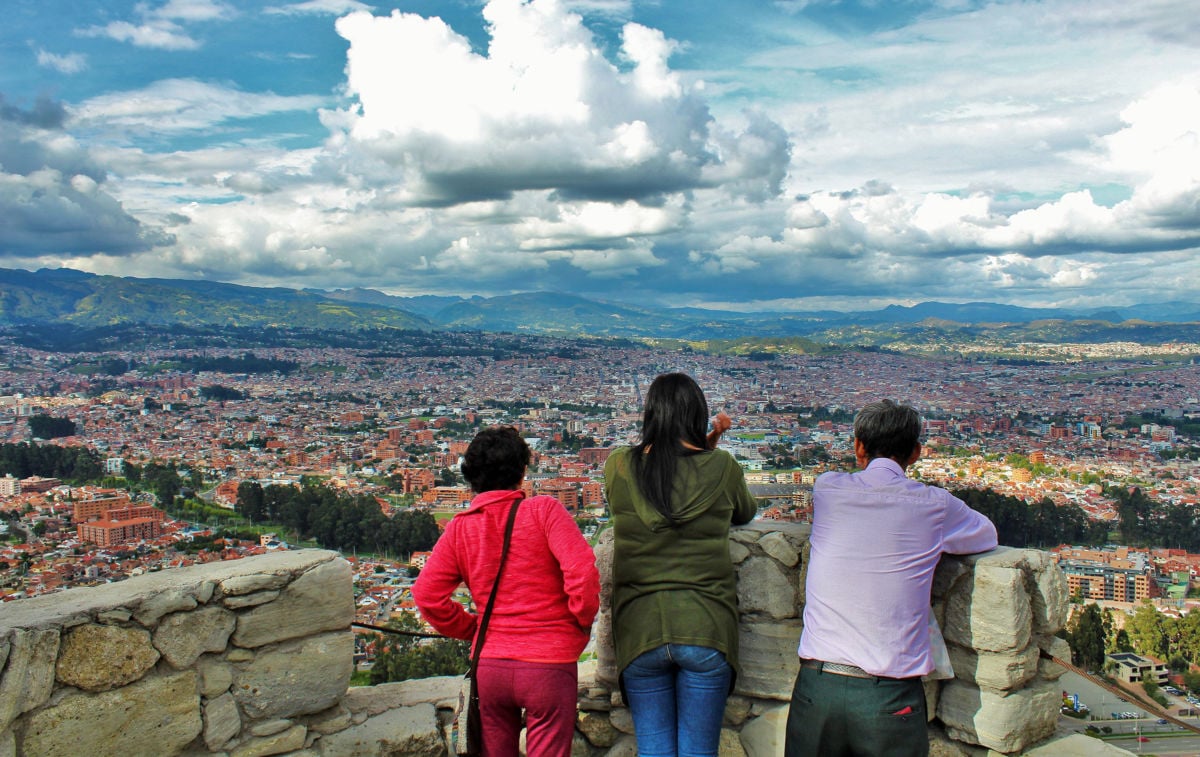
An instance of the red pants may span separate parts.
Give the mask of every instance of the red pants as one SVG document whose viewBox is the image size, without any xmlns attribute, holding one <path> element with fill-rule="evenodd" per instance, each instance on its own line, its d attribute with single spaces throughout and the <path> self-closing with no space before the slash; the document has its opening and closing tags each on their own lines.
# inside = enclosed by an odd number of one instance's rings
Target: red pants
<svg viewBox="0 0 1200 757">
<path fill-rule="evenodd" d="M 480 699 L 484 757 L 513 757 L 519 753 L 519 737 L 522 724 L 522 709 L 525 713 L 527 757 L 570 757 L 577 705 L 577 663 L 545 663 L 483 658 L 479 663 L 477 680 Z"/>
</svg>

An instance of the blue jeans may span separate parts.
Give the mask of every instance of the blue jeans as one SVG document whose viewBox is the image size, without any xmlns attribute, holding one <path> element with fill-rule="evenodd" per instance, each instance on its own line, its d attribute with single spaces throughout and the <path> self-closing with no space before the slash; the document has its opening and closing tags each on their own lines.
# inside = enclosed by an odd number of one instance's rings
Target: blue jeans
<svg viewBox="0 0 1200 757">
<path fill-rule="evenodd" d="M 722 652 L 706 647 L 670 643 L 641 654 L 626 667 L 622 674 L 624 686 L 635 729 L 639 757 L 711 757 L 717 756 L 723 712 L 732 677 L 732 669 Z"/>
</svg>

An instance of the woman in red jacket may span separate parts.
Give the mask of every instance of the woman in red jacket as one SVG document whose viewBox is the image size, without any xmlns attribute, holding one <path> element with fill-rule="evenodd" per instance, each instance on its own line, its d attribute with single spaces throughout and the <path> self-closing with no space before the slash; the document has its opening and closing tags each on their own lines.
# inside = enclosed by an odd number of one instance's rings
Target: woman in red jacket
<svg viewBox="0 0 1200 757">
<path fill-rule="evenodd" d="M 500 584 L 478 668 L 477 684 L 480 698 L 484 757 L 517 756 L 522 708 L 525 712 L 527 756 L 570 755 L 576 712 L 578 658 L 587 643 L 599 603 L 599 579 L 593 553 L 563 505 L 551 496 L 536 496 L 522 501 L 517 511 L 504 578 Z M 476 494 L 468 510 L 452 518 L 413 587 L 413 597 L 424 618 L 439 632 L 449 637 L 475 640 L 478 617 L 451 598 L 454 591 L 464 581 L 480 614 L 487 605 L 497 576 L 506 522 L 511 506 L 522 499 L 521 485 L 532 453 L 513 427 L 493 427 L 482 430 L 467 448 L 461 470 Z"/>
</svg>

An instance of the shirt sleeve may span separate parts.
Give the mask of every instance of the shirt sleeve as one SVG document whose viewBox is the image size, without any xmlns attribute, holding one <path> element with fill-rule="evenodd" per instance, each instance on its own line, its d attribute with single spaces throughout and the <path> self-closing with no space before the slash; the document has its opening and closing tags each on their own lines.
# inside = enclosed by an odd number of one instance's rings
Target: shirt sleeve
<svg viewBox="0 0 1200 757">
<path fill-rule="evenodd" d="M 997 532 L 993 523 L 985 516 L 967 506 L 963 501 L 947 492 L 944 496 L 947 502 L 943 531 L 943 551 L 952 554 L 970 554 L 987 551 L 995 548 L 998 544 Z"/>
<path fill-rule="evenodd" d="M 568 608 L 582 629 L 590 628 L 599 609 L 600 583 L 593 550 L 587 543 L 575 522 L 562 504 L 553 499 L 553 504 L 546 508 L 546 532 L 548 544 L 562 572 L 564 590 L 568 600 Z"/>
<path fill-rule="evenodd" d="M 740 525 L 751 522 L 757 513 L 758 505 L 757 501 L 751 494 L 745 481 L 744 474 L 741 467 L 734 458 L 730 456 L 730 465 L 732 469 L 732 494 L 734 501 L 734 508 L 731 520 L 733 525 Z"/>
<path fill-rule="evenodd" d="M 423 617 L 437 632 L 452 638 L 467 640 L 473 639 L 477 625 L 477 617 L 467 612 L 460 603 L 452 598 L 453 593 L 464 580 L 459 569 L 456 557 L 456 530 L 452 521 L 435 545 L 432 553 L 413 586 L 412 595 Z"/>
</svg>

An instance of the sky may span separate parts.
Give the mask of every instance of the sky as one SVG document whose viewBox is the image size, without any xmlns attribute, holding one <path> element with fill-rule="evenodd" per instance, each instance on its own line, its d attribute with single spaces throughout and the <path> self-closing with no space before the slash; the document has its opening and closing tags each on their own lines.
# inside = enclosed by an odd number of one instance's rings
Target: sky
<svg viewBox="0 0 1200 757">
<path fill-rule="evenodd" d="M 433 1 L 290 0 L 4 0 L 0 39 L 0 268 L 71 268 L 103 274 L 320 289 L 366 287 L 401 296 L 559 292 L 630 304 L 764 310 L 864 309 L 931 301 L 1074 307 L 1200 300 L 1200 23 L 1194 0 L 911 0 L 445 0 Z"/>
</svg>

